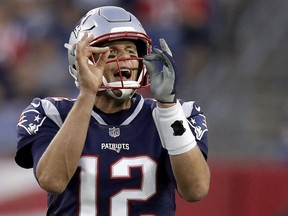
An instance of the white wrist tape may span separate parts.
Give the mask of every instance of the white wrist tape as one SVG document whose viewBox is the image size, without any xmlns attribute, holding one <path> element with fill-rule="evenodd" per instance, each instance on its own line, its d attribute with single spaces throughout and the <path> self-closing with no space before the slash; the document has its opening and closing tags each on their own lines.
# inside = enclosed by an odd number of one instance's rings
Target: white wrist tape
<svg viewBox="0 0 288 216">
<path fill-rule="evenodd" d="M 186 118 L 183 110 L 181 105 L 178 100 L 175 106 L 167 108 L 162 108 L 156 107 L 153 111 L 153 118 L 157 128 L 161 141 L 163 148 L 168 149 L 168 154 L 172 155 L 176 155 L 184 153 L 192 149 L 197 144 L 194 136 L 190 128 Z"/>
</svg>

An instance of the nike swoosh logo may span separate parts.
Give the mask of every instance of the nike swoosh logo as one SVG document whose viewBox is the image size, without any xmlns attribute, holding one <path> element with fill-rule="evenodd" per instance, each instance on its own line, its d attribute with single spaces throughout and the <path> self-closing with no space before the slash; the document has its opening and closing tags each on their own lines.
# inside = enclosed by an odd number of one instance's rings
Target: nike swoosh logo
<svg viewBox="0 0 288 216">
<path fill-rule="evenodd" d="M 195 106 L 195 108 L 199 113 L 201 108 L 199 106 Z"/>
</svg>

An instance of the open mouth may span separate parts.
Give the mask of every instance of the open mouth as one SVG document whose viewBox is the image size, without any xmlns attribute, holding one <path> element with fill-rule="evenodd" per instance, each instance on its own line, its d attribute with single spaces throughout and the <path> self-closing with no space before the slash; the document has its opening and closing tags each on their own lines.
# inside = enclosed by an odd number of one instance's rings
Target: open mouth
<svg viewBox="0 0 288 216">
<path fill-rule="evenodd" d="M 122 79 L 125 80 L 129 80 L 131 78 L 132 74 L 130 69 L 121 69 L 120 71 L 116 71 L 114 74 L 115 79 L 116 78 L 120 78 L 120 80 L 122 75 Z"/>
</svg>

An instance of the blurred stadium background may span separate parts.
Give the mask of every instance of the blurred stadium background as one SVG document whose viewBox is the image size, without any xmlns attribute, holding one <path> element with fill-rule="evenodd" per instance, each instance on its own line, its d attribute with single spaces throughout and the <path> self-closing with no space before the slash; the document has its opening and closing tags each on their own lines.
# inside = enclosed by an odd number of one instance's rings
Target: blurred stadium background
<svg viewBox="0 0 288 216">
<path fill-rule="evenodd" d="M 36 216 L 45 215 L 45 193 L 40 190 L 30 170 L 24 170 L 16 166 L 14 159 L 16 144 L 15 127 L 21 112 L 34 97 L 57 96 L 75 97 L 77 93 L 73 80 L 68 73 L 66 51 L 63 45 L 68 40 L 70 32 L 80 17 L 90 8 L 105 5 L 115 5 L 122 6 L 134 13 L 140 20 L 157 45 L 158 38 L 164 37 L 170 45 L 180 69 L 178 96 L 184 99 L 192 99 L 199 102 L 208 119 L 210 145 L 209 160 L 212 175 L 210 195 L 200 203 L 190 204 L 178 200 L 177 216 L 288 216 L 288 210 L 288 99 L 287 95 L 288 85 L 288 42 L 288 0 L 280 0 L 129 0 L 0 0 L 0 7 L 0 173 L 0 216 Z M 150 96 L 148 91 L 143 93 Z"/>
</svg>

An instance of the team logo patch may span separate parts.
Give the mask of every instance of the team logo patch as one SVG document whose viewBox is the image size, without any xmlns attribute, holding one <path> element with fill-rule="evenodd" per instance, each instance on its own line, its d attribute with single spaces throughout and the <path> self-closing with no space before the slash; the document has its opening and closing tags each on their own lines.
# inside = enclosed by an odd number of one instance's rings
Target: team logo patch
<svg viewBox="0 0 288 216">
<path fill-rule="evenodd" d="M 22 128 L 30 135 L 36 134 L 46 118 L 46 116 L 42 118 L 41 116 L 40 118 L 40 113 L 36 110 L 32 109 L 22 113 L 22 115 L 21 115 L 18 123 L 17 126 Z"/>
<path fill-rule="evenodd" d="M 118 128 L 112 127 L 114 128 L 109 128 L 109 136 L 113 137 L 114 138 L 118 137 L 119 135 L 120 137 L 120 128 Z"/>
<path fill-rule="evenodd" d="M 205 132 L 208 131 L 207 126 L 206 119 L 204 115 L 200 114 L 198 117 L 198 124 L 196 120 L 196 119 L 191 118 L 189 121 L 190 124 L 194 130 L 195 134 L 197 140 L 201 140 Z"/>
</svg>

